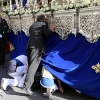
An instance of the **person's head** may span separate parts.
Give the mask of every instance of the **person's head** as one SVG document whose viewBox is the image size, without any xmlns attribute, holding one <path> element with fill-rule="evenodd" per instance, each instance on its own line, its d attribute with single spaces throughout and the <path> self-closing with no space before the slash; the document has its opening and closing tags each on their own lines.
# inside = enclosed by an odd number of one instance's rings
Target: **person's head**
<svg viewBox="0 0 100 100">
<path fill-rule="evenodd" d="M 15 71 L 16 69 L 17 62 L 15 60 L 11 60 L 7 63 L 6 67 L 8 72 L 12 72 L 11 73 Z"/>
<path fill-rule="evenodd" d="M 0 11 L 0 18 L 2 18 L 2 13 Z"/>
<path fill-rule="evenodd" d="M 46 19 L 44 15 L 42 14 L 37 16 L 37 21 L 41 21 L 46 22 Z"/>
</svg>

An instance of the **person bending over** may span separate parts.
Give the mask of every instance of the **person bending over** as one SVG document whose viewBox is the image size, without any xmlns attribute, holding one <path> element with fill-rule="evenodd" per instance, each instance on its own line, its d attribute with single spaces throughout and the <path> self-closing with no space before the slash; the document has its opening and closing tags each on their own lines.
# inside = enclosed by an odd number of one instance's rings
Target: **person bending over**
<svg viewBox="0 0 100 100">
<path fill-rule="evenodd" d="M 49 98 L 51 94 L 57 90 L 58 90 L 58 87 L 59 86 L 60 93 L 61 91 L 63 94 L 64 90 L 61 84 L 61 82 L 58 78 L 54 77 L 50 72 L 43 67 L 42 70 L 42 77 L 40 81 L 40 83 L 42 86 L 42 87 L 46 88 L 46 93 L 43 93 L 44 96 Z M 57 79 L 58 83 L 58 86 L 56 84 L 54 81 L 54 79 Z"/>
<path fill-rule="evenodd" d="M 21 55 L 19 56 L 18 56 L 15 58 L 11 60 L 7 63 L 7 74 L 12 77 L 12 79 L 2 78 L 1 83 L 1 88 L 4 90 L 8 89 L 7 88 L 7 86 L 14 86 L 23 87 L 24 81 L 25 80 L 28 67 L 28 61 L 26 56 L 25 55 Z"/>
<path fill-rule="evenodd" d="M 45 52 L 46 42 L 46 36 L 50 36 L 54 34 L 54 25 L 50 24 L 49 28 L 48 25 L 48 24 L 46 19 L 44 15 L 38 15 L 37 17 L 37 21 L 32 24 L 29 29 L 29 35 L 30 33 L 29 40 L 27 46 L 26 53 L 27 51 L 28 59 L 28 63 L 29 67 L 25 81 L 24 86 L 22 90 L 26 93 L 30 95 L 33 95 L 34 93 L 31 89 L 31 87 L 34 82 L 34 76 L 39 66 L 42 56 Z"/>
</svg>

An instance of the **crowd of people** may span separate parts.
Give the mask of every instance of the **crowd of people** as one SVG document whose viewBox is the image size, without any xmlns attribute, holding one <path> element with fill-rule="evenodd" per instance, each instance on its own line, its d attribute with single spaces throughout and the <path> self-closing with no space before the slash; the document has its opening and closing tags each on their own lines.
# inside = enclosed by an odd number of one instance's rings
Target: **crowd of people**
<svg viewBox="0 0 100 100">
<path fill-rule="evenodd" d="M 10 60 L 7 64 L 6 69 L 7 67 L 7 75 L 11 76 L 12 78 L 10 79 L 2 78 L 1 83 L 1 88 L 4 90 L 8 89 L 7 88 L 7 86 L 17 86 L 23 89 L 21 90 L 24 91 L 28 94 L 31 95 L 35 94 L 34 93 L 31 88 L 31 87 L 34 82 L 34 80 L 35 74 L 40 64 L 42 56 L 45 54 L 46 44 L 46 36 L 50 36 L 54 34 L 55 28 L 56 27 L 52 24 L 48 25 L 48 23 L 46 17 L 42 14 L 41 14 L 37 16 L 37 21 L 32 24 L 29 29 L 29 34 L 30 34 L 28 43 L 27 44 L 26 51 L 26 55 L 20 55 L 15 58 Z M 41 87 L 42 85 L 45 89 L 46 87 L 46 93 L 43 93 L 44 96 L 49 97 L 54 92 L 59 89 L 63 94 L 64 90 L 59 79 L 58 79 L 53 75 L 45 68 L 43 66 L 42 71 L 42 77 L 40 81 Z M 6 38 L 9 32 L 9 28 L 7 23 L 5 19 L 3 19 L 1 13 L 0 16 L 0 67 L 6 67 L 4 66 L 5 58 L 5 53 L 6 43 L 7 39 Z M 55 79 L 57 79 L 58 85 L 58 87 L 56 83 L 55 84 Z"/>
</svg>

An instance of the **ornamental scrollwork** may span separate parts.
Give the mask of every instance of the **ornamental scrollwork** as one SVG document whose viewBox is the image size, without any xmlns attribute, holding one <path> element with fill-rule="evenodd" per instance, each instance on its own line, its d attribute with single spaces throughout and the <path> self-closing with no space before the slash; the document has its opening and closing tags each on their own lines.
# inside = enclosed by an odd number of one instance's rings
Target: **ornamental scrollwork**
<svg viewBox="0 0 100 100">
<path fill-rule="evenodd" d="M 33 15 L 31 13 L 30 16 L 26 15 L 23 16 L 22 14 L 21 19 L 21 30 L 24 31 L 27 36 L 29 35 L 29 28 L 32 24 L 34 22 L 33 17 Z"/>
<path fill-rule="evenodd" d="M 18 33 L 18 31 L 21 31 L 21 21 L 19 16 L 10 16 L 10 29 L 14 31 L 15 35 L 19 34 Z"/>
<path fill-rule="evenodd" d="M 98 40 L 100 36 L 100 9 L 86 9 L 81 11 L 80 9 L 79 18 L 79 33 L 80 33 L 84 36 L 86 37 L 87 41 L 91 42 L 89 43 L 93 43 L 97 41 L 98 41 Z"/>
<path fill-rule="evenodd" d="M 77 10 L 73 9 L 67 10 L 62 10 L 51 12 L 47 12 L 43 13 L 42 11 L 42 14 L 43 14 L 47 17 L 47 21 L 50 23 L 53 23 L 55 26 L 55 30 L 58 34 L 61 39 L 63 40 L 67 39 L 68 35 L 72 33 L 72 35 L 73 33 L 76 37 L 77 33 L 83 34 L 81 35 L 85 36 L 86 40 L 91 43 L 95 43 L 99 39 L 100 35 L 100 6 L 96 7 L 94 7 L 82 8 Z M 10 16 L 6 18 L 8 23 L 9 23 L 10 28 L 14 31 L 15 34 L 17 34 L 17 32 L 23 30 L 27 36 L 28 34 L 29 36 L 29 28 L 34 21 L 36 21 L 37 15 L 41 14 L 41 13 L 37 13 L 33 14 L 31 13 L 27 14 L 29 13 L 25 13 L 21 15 L 11 16 Z"/>
<path fill-rule="evenodd" d="M 54 25 L 55 23 L 56 30 L 55 28 L 56 31 L 59 35 L 62 40 L 65 40 L 67 38 L 68 34 L 70 34 L 71 33 L 73 28 L 74 28 L 74 18 L 73 13 L 69 12 L 71 13 L 67 12 L 60 13 L 62 12 L 58 13 L 60 12 L 55 12 L 54 14 L 53 21 Z"/>
</svg>

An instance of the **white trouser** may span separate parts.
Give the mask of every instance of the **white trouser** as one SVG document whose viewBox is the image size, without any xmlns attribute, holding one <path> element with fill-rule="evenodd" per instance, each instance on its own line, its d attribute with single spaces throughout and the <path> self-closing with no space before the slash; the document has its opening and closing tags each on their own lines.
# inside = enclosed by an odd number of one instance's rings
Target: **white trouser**
<svg viewBox="0 0 100 100">
<path fill-rule="evenodd" d="M 54 85 L 48 88 L 47 87 L 47 92 L 48 92 L 50 88 L 50 93 L 52 93 L 56 91 L 57 89 L 58 91 L 58 87 L 55 83 Z"/>
<path fill-rule="evenodd" d="M 12 73 L 8 73 L 8 75 L 9 75 L 15 79 L 8 79 L 8 85 L 12 86 L 16 86 L 23 87 L 24 81 L 26 76 L 26 72 L 25 74 L 24 71 L 25 67 L 24 69 L 25 66 L 26 65 L 18 67 L 17 68 L 16 72 Z"/>
<path fill-rule="evenodd" d="M 47 88 L 47 93 L 48 91 L 53 93 L 54 92 L 57 90 L 58 90 L 58 86 L 54 83 L 54 85 L 52 86 L 46 86 L 42 85 L 41 80 L 40 83 L 42 86 L 42 87 Z"/>
<path fill-rule="evenodd" d="M 21 80 L 15 79 L 6 79 L 6 82 L 7 86 L 18 86 L 20 81 Z"/>
</svg>

